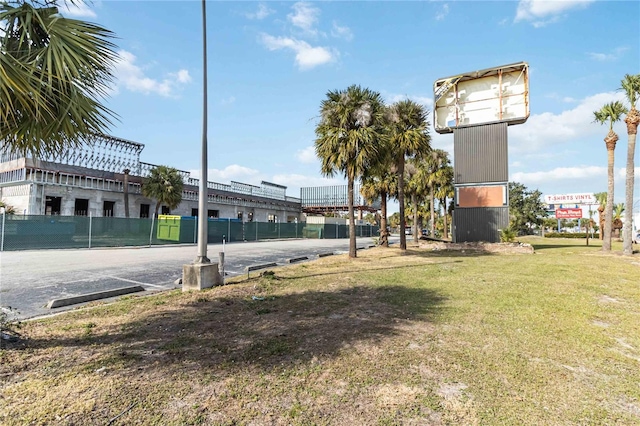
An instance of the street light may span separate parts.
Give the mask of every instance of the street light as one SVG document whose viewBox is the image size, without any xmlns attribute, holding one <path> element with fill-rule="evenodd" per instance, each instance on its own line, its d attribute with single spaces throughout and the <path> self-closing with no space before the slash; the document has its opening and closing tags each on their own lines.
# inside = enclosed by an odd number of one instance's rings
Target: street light
<svg viewBox="0 0 640 426">
<path fill-rule="evenodd" d="M 199 185 L 199 192 L 198 237 L 198 253 L 194 263 L 183 265 L 182 291 L 205 289 L 223 283 L 223 279 L 218 270 L 218 264 L 212 263 L 207 256 L 208 230 L 207 203 L 208 199 L 207 194 L 207 166 L 207 58 L 206 25 L 206 0 L 202 0 L 203 48 L 203 121 L 201 155 L 201 173 Z"/>
<path fill-rule="evenodd" d="M 198 223 L 198 254 L 194 262 L 197 264 L 207 264 L 211 262 L 207 256 L 208 228 L 207 205 L 207 183 L 208 177 L 207 173 L 208 163 L 207 154 L 208 156 L 207 125 L 207 48 L 206 25 L 206 0 L 201 0 L 202 8 L 203 42 L 203 122 L 201 152 L 201 175 L 199 184 Z"/>
</svg>

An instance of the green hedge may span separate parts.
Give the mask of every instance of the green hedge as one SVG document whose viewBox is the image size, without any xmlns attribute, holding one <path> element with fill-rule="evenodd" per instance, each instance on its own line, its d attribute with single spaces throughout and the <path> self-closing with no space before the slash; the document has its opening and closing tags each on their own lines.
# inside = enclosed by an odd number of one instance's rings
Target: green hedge
<svg viewBox="0 0 640 426">
<path fill-rule="evenodd" d="M 586 237 L 586 233 L 563 233 L 553 232 L 551 233 L 545 233 L 544 237 L 547 238 L 564 238 L 585 239 Z M 590 234 L 590 238 L 598 239 L 600 235 L 596 232 L 592 238 Z"/>
</svg>

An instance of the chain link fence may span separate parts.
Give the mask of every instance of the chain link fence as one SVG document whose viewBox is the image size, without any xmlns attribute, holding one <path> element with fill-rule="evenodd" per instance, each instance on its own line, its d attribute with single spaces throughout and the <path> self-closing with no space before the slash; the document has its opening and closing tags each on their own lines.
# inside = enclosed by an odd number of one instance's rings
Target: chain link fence
<svg viewBox="0 0 640 426">
<path fill-rule="evenodd" d="M 1 214 L 0 251 L 45 249 L 111 247 L 165 245 L 170 244 L 197 244 L 197 218 L 172 216 L 148 219 L 107 217 L 11 215 Z M 208 219 L 208 243 L 248 241 L 301 238 L 332 239 L 349 237 L 349 225 L 325 225 L 301 223 L 243 222 L 232 219 Z M 356 237 L 377 237 L 379 228 L 371 225 L 356 225 Z"/>
</svg>

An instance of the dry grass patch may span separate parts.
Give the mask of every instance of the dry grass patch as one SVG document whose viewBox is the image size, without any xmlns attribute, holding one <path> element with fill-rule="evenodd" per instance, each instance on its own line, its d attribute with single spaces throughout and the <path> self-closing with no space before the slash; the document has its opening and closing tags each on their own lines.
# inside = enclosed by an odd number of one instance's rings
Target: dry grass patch
<svg viewBox="0 0 640 426">
<path fill-rule="evenodd" d="M 530 241 L 546 245 L 534 255 L 479 255 L 412 249 L 403 255 L 395 248 L 361 251 L 355 261 L 341 255 L 283 268 L 250 280 L 238 278 L 227 286 L 185 295 L 176 290 L 151 297 L 128 296 L 123 300 L 25 324 L 22 332 L 28 339 L 1 350 L 0 424 L 105 424 L 120 415 L 112 424 L 134 425 L 231 424 L 586 424 L 632 424 L 640 422 L 638 309 L 640 298 L 635 259 L 599 255 L 596 247 L 580 247 L 571 242 Z"/>
</svg>

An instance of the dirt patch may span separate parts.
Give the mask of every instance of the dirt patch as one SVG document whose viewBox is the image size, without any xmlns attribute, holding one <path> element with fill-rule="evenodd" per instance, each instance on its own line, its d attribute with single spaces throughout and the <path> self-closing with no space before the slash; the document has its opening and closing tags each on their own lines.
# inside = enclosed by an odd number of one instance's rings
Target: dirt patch
<svg viewBox="0 0 640 426">
<path fill-rule="evenodd" d="M 437 251 L 452 251 L 480 253 L 505 254 L 534 254 L 534 249 L 531 244 L 515 242 L 517 243 L 498 243 L 476 242 L 450 243 L 452 242 L 421 241 L 418 246 L 422 249 Z"/>
</svg>

